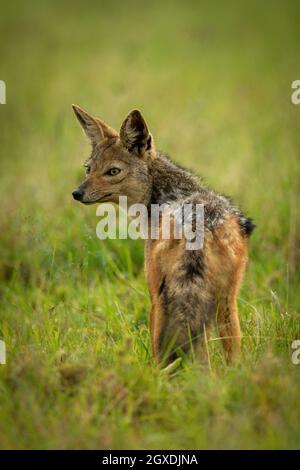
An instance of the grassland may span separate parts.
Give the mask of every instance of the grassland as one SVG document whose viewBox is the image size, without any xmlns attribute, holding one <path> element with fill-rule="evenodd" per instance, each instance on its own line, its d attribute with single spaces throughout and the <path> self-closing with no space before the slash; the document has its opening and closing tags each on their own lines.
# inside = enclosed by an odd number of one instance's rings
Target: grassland
<svg viewBox="0 0 300 470">
<path fill-rule="evenodd" d="M 0 248 L 0 329 L 7 346 L 7 365 L 0 366 L 0 447 L 21 449 L 82 448 L 201 448 L 300 448 L 300 367 L 291 363 L 291 341 L 300 338 L 300 201 L 299 197 L 300 107 L 290 104 L 291 82 L 299 77 L 299 5 L 297 1 L 208 2 L 184 1 L 121 2 L 81 1 L 13 1 L 0 4 L 0 79 L 7 81 L 7 105 L 0 105 L 0 175 L 1 179 Z M 244 335 L 241 359 L 231 367 L 224 364 L 215 331 L 209 343 L 211 370 L 203 370 L 188 360 L 174 378 L 164 377 L 152 361 L 147 330 L 149 303 L 143 269 L 142 241 L 97 240 L 95 207 L 83 207 L 72 200 L 71 191 L 83 177 L 82 163 L 90 150 L 69 107 L 74 102 L 99 115 L 117 128 L 131 108 L 142 109 L 159 146 L 176 160 L 204 176 L 207 182 L 218 190 L 230 194 L 255 220 L 257 228 L 251 242 L 249 267 L 238 302 Z"/>
</svg>

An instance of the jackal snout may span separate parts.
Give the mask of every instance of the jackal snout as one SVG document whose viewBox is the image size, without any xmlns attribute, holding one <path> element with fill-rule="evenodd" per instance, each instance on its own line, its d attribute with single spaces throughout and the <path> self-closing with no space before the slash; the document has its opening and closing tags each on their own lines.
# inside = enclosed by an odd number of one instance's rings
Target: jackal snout
<svg viewBox="0 0 300 470">
<path fill-rule="evenodd" d="M 72 195 L 75 200 L 82 201 L 84 194 L 84 192 L 80 187 L 76 189 L 72 192 Z"/>
<path fill-rule="evenodd" d="M 86 180 L 77 187 L 72 193 L 73 198 L 78 201 L 83 203 L 87 202 L 85 200 L 85 194 L 88 183 L 87 180 Z"/>
</svg>

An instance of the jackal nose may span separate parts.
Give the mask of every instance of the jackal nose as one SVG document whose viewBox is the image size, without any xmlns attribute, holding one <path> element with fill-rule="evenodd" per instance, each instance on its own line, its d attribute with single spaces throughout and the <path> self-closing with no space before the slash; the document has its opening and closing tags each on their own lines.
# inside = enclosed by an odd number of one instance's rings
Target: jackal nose
<svg viewBox="0 0 300 470">
<path fill-rule="evenodd" d="M 74 199 L 80 201 L 82 200 L 83 196 L 84 193 L 82 189 L 78 188 L 79 189 L 74 190 L 72 193 Z"/>
</svg>

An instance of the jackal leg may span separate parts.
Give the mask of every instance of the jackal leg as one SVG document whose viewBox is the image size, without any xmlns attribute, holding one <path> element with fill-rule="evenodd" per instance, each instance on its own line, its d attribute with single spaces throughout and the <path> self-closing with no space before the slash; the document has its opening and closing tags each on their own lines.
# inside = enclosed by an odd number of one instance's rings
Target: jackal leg
<svg viewBox="0 0 300 470">
<path fill-rule="evenodd" d="M 151 344 L 153 355 L 155 359 L 158 363 L 162 361 L 162 344 L 163 332 L 165 324 L 165 316 L 160 304 L 157 300 L 156 302 L 152 303 L 150 314 L 150 332 Z"/>
<path fill-rule="evenodd" d="M 245 270 L 247 262 L 247 255 L 248 249 L 247 240 L 241 235 L 239 226 L 234 218 L 231 218 L 217 230 L 214 236 L 214 243 L 209 243 L 210 259 L 215 261 L 214 265 L 211 263 L 213 278 L 215 282 L 217 292 L 216 313 L 216 321 L 223 348 L 224 354 L 228 362 L 235 358 L 239 354 L 241 346 L 241 332 L 237 304 L 237 297 Z"/>
<path fill-rule="evenodd" d="M 217 323 L 219 335 L 221 338 L 223 348 L 226 360 L 229 362 L 235 358 L 239 354 L 241 346 L 241 339 L 242 335 L 241 332 L 236 299 L 236 292 L 233 292 L 228 296 L 221 298 L 219 304 L 217 311 Z"/>
<path fill-rule="evenodd" d="M 165 328 L 163 344 L 170 345 L 172 354 L 190 353 L 197 363 L 204 365 L 209 365 L 209 355 L 208 342 L 212 313 L 214 310 L 214 305 L 213 300 L 209 303 L 202 301 L 201 296 L 186 293 L 185 297 L 170 302 L 170 317 L 173 316 L 167 324 Z"/>
</svg>

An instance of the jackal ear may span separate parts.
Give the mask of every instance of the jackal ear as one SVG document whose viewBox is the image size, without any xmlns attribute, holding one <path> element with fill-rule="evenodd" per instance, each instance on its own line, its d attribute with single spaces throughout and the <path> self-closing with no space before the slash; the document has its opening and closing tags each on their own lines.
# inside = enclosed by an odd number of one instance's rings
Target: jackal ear
<svg viewBox="0 0 300 470">
<path fill-rule="evenodd" d="M 141 114 L 138 110 L 132 110 L 129 114 L 124 121 L 121 127 L 120 132 L 120 137 L 123 144 L 127 149 L 129 151 L 135 153 L 139 156 L 142 156 L 145 152 L 150 150 L 152 145 L 152 137 L 144 120 Z"/>
<path fill-rule="evenodd" d="M 119 134 L 116 131 L 103 121 L 90 115 L 78 106 L 72 104 L 72 107 L 77 118 L 84 131 L 90 140 L 93 146 L 95 146 L 101 142 L 104 138 L 115 137 Z"/>
</svg>

